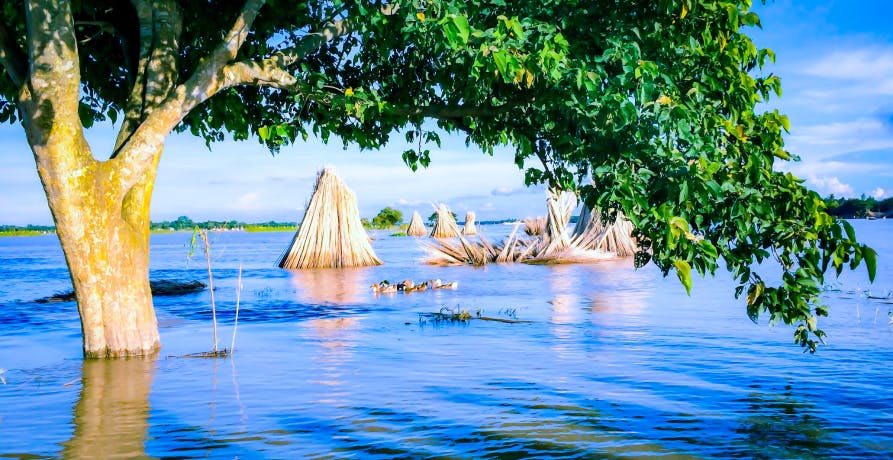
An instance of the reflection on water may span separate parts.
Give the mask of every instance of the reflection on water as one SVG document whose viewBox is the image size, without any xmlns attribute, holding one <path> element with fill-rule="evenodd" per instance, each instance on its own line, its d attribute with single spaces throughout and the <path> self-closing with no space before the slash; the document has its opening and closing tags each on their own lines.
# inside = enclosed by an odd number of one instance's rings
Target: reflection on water
<svg viewBox="0 0 893 460">
<path fill-rule="evenodd" d="M 150 408 L 148 399 L 155 368 L 155 361 L 152 357 L 147 359 L 84 360 L 82 365 L 81 392 L 74 409 L 74 432 L 71 439 L 63 443 L 63 457 L 73 459 L 96 458 L 144 458 Z"/>
<path fill-rule="evenodd" d="M 623 315 L 632 317 L 641 315 L 648 302 L 647 294 L 641 291 L 619 291 L 608 293 L 603 293 L 592 299 L 591 311 L 594 315 L 594 321 L 598 322 L 603 321 L 609 321 L 618 319 L 616 315 Z"/>
<path fill-rule="evenodd" d="M 557 354 L 559 358 L 567 356 L 570 348 L 578 344 L 573 341 L 576 330 L 575 324 L 579 322 L 579 318 L 581 311 L 579 303 L 579 282 L 573 269 L 568 265 L 559 265 L 550 268 L 549 282 L 552 299 L 548 302 L 551 306 L 549 322 L 551 332 L 556 339 L 552 347 Z"/>
<path fill-rule="evenodd" d="M 618 261 L 609 261 L 594 268 L 598 269 L 597 276 L 601 283 L 600 289 L 595 290 L 592 295 L 590 310 L 592 314 L 591 320 L 594 324 L 609 325 L 630 321 L 638 321 L 648 305 L 654 291 L 654 285 L 653 274 L 631 268 L 631 264 L 627 259 Z"/>
<path fill-rule="evenodd" d="M 323 390 L 321 396 L 313 402 L 323 404 L 337 404 L 345 402 L 348 393 L 341 387 L 345 382 L 345 378 L 349 371 L 348 367 L 353 357 L 353 349 L 356 345 L 355 340 L 355 331 L 359 324 L 358 317 L 341 317 L 337 318 L 317 318 L 308 320 L 303 328 L 306 332 L 304 336 L 319 344 L 320 348 L 313 356 L 319 374 L 310 377 L 310 383 L 331 388 Z"/>
<path fill-rule="evenodd" d="M 298 301 L 311 304 L 340 305 L 347 305 L 354 304 L 363 300 L 363 295 L 369 291 L 368 286 L 371 285 L 368 266 L 359 268 L 333 269 L 314 269 L 288 270 L 291 281 L 298 294 Z"/>
<path fill-rule="evenodd" d="M 795 395 L 790 386 L 782 392 L 768 393 L 756 390 L 741 401 L 747 405 L 747 415 L 741 419 L 741 425 L 736 431 L 746 436 L 748 447 L 752 452 L 761 452 L 766 458 L 798 457 L 807 456 L 815 458 L 830 457 L 830 451 L 844 446 L 832 440 L 829 428 L 821 416 L 817 416 L 817 408 Z"/>
</svg>

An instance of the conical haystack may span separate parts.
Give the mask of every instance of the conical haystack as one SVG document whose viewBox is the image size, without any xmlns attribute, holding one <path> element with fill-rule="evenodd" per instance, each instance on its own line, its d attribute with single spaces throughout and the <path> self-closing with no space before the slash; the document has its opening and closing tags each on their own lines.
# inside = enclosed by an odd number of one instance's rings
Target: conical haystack
<svg viewBox="0 0 893 460">
<path fill-rule="evenodd" d="M 370 244 L 368 236 L 362 226 L 354 193 L 338 178 L 333 167 L 326 167 L 319 172 L 313 194 L 306 209 L 303 220 L 288 249 L 279 261 L 278 265 L 283 268 L 332 268 L 380 265 L 381 261 L 376 256 Z"/>
<path fill-rule="evenodd" d="M 455 219 L 450 211 L 445 204 L 440 204 L 436 211 L 437 217 L 433 228 L 430 234 L 431 237 L 436 238 L 450 238 L 458 236 L 459 230 Z"/>
<path fill-rule="evenodd" d="M 417 211 L 415 211 L 412 216 L 411 220 L 407 229 L 406 234 L 409 236 L 424 236 L 427 234 L 427 230 L 423 222 L 421 217 Z"/>
<path fill-rule="evenodd" d="M 474 212 L 468 211 L 466 215 L 465 225 L 462 231 L 462 235 L 476 235 L 477 233 L 476 225 L 475 221 L 476 217 Z"/>
</svg>

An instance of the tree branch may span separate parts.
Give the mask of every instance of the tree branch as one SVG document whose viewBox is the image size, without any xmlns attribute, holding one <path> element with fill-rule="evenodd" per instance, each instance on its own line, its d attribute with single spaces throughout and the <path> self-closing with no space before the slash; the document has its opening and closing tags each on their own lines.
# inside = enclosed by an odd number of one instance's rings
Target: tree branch
<svg viewBox="0 0 893 460">
<path fill-rule="evenodd" d="M 216 72 L 229 62 L 235 59 L 250 30 L 252 25 L 258 14 L 261 7 L 265 4 L 265 0 L 247 0 L 242 10 L 221 44 L 211 55 L 209 59 L 195 72 L 198 74 L 207 71 Z"/>
<path fill-rule="evenodd" d="M 202 62 L 189 79 L 172 90 L 150 111 L 144 112 L 141 121 L 130 136 L 119 140 L 120 144 L 115 157 L 128 165 L 125 169 L 129 175 L 124 181 L 131 186 L 138 181 L 141 174 L 154 164 L 154 159 L 166 137 L 173 129 L 190 111 L 222 89 L 221 74 L 226 64 L 235 58 L 261 8 L 265 4 L 265 0 L 247 0 L 245 4 L 221 44 L 206 58 Z"/>
<path fill-rule="evenodd" d="M 4 23 L 0 22 L 0 64 L 2 64 L 13 83 L 17 88 L 21 87 L 27 77 L 28 65 L 27 58 Z"/>
<path fill-rule="evenodd" d="M 133 80 L 133 86 L 125 108 L 125 117 L 119 132 L 112 158 L 114 158 L 142 121 L 168 97 L 176 82 L 178 71 L 179 38 L 182 31 L 182 16 L 177 2 L 166 0 L 131 0 L 139 20 L 139 57 Z"/>
<path fill-rule="evenodd" d="M 19 103 L 23 113 L 23 123 L 29 143 L 34 151 L 39 170 L 51 171 L 77 171 L 93 159 L 83 135 L 78 109 L 80 100 L 80 83 L 79 60 L 70 2 L 60 0 L 33 0 L 25 2 L 29 71 L 20 91 Z M 78 145 L 72 152 L 56 152 L 59 145 Z M 55 163 L 51 167 L 47 162 Z"/>
<path fill-rule="evenodd" d="M 319 32 L 310 33 L 301 38 L 294 46 L 279 51 L 274 54 L 267 60 L 283 69 L 301 60 L 327 43 L 350 33 L 353 29 L 347 20 L 342 20 L 326 24 Z"/>
<path fill-rule="evenodd" d="M 264 86 L 287 90 L 292 90 L 299 85 L 297 78 L 268 59 L 259 63 L 248 61 L 243 61 L 230 64 L 224 67 L 222 71 L 223 77 L 221 89 L 237 86 L 246 85 Z"/>
<path fill-rule="evenodd" d="M 327 23 L 320 31 L 308 34 L 303 37 L 293 46 L 277 52 L 267 60 L 283 69 L 301 60 L 327 43 L 354 31 L 354 27 L 347 19 L 343 20 Z M 381 15 L 390 16 L 396 14 L 399 9 L 399 4 L 394 3 L 382 6 L 380 10 Z"/>
</svg>

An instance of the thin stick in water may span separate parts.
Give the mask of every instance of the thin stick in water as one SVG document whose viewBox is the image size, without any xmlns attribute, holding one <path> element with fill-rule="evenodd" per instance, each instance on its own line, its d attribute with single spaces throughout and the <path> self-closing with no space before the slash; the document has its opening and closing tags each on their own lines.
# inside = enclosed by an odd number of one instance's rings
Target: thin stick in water
<svg viewBox="0 0 893 460">
<path fill-rule="evenodd" d="M 207 235 L 207 230 L 201 228 L 199 234 L 204 244 L 205 257 L 207 262 L 209 283 L 209 289 L 211 301 L 213 329 L 214 351 L 216 354 L 218 351 L 218 337 L 217 333 L 216 310 L 211 265 L 210 250 L 210 246 Z"/>
</svg>

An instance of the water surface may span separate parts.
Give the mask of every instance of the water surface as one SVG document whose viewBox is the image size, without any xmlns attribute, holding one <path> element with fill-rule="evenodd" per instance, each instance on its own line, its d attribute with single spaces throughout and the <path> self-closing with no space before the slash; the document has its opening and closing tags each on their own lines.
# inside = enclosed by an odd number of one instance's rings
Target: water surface
<svg viewBox="0 0 893 460">
<path fill-rule="evenodd" d="M 544 457 L 615 457 L 666 455 L 701 458 L 884 457 L 893 451 L 892 327 L 887 323 L 893 304 L 864 296 L 867 288 L 876 296 L 893 288 L 893 221 L 853 222 L 862 238 L 876 248 L 881 257 L 877 282 L 869 286 L 863 270 L 845 275 L 825 297 L 832 315 L 820 320 L 830 342 L 815 355 L 803 354 L 789 327 L 750 323 L 727 275 L 695 280 L 691 298 L 674 278 L 663 279 L 653 265 L 635 271 L 629 261 L 553 266 L 434 267 L 422 265 L 418 240 L 377 233 L 373 246 L 386 265 L 366 269 L 286 271 L 273 266 L 292 238 L 290 233 L 214 233 L 212 242 L 215 294 L 222 346 L 230 346 L 239 265 L 242 269 L 241 307 L 234 359 L 188 359 L 180 356 L 212 349 L 209 293 L 155 298 L 164 349 L 155 360 L 82 361 L 78 316 L 74 302 L 39 304 L 32 301 L 71 288 L 61 252 L 53 236 L 0 238 L 0 368 L 6 369 L 0 389 L 0 457 L 188 457 L 243 458 Z M 207 279 L 201 253 L 188 260 L 190 233 L 152 235 L 152 277 L 158 279 Z M 376 296 L 367 287 L 375 281 L 407 279 L 459 281 L 459 290 Z M 418 316 L 446 307 L 479 310 L 485 315 L 530 321 L 516 324 L 472 320 L 466 324 L 421 323 Z M 509 226 L 485 227 L 491 241 L 507 233 Z"/>
</svg>

